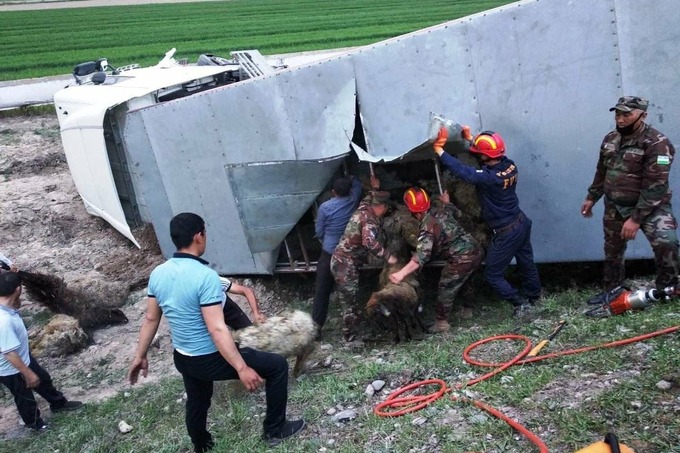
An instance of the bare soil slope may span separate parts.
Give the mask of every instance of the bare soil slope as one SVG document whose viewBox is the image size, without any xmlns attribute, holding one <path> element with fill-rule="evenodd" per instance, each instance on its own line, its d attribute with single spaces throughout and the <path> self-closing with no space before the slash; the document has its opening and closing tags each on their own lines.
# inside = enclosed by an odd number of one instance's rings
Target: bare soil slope
<svg viewBox="0 0 680 453">
<path fill-rule="evenodd" d="M 93 304 L 109 307 L 122 307 L 130 323 L 97 330 L 92 333 L 92 345 L 73 356 L 62 358 L 41 358 L 41 364 L 48 369 L 64 392 L 71 398 L 94 401 L 116 393 L 125 385 L 123 372 L 134 350 L 137 334 L 144 310 L 144 289 L 150 270 L 163 261 L 152 228 L 146 227 L 135 232 L 143 246 L 141 251 L 102 220 L 87 213 L 70 176 L 61 144 L 57 119 L 53 116 L 0 118 L 0 251 L 11 258 L 20 269 L 52 274 L 62 277 L 69 288 L 88 293 Z M 9 393 L 4 393 L 0 412 L 0 437 L 19 435 L 19 418 Z M 24 313 L 30 331 L 40 328 L 52 315 L 28 297 L 24 291 Z M 169 358 L 158 362 L 153 375 L 160 376 L 173 371 Z M 167 340 L 165 326 L 161 333 L 160 344 Z M 167 352 L 168 348 L 158 348 Z"/>
</svg>

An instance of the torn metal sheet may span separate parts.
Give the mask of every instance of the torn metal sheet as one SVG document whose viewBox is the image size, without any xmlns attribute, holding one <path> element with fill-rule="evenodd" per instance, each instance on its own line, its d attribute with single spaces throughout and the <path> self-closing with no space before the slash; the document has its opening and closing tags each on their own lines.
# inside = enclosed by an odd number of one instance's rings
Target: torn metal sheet
<svg viewBox="0 0 680 453">
<path fill-rule="evenodd" d="M 140 214 L 155 225 L 164 255 L 174 250 L 167 237 L 167 222 L 178 211 L 196 211 L 205 217 L 212 232 L 208 258 L 221 273 L 270 273 L 274 268 L 279 247 L 333 177 L 351 148 L 362 162 L 409 165 L 415 160 L 432 159 L 433 114 L 470 126 L 473 133 L 491 129 L 500 133 L 520 170 L 518 192 L 523 210 L 532 218 L 534 250 L 537 262 L 602 260 L 601 202 L 593 219 L 583 219 L 578 211 L 594 174 L 600 142 L 615 123 L 609 109 L 621 95 L 632 94 L 650 98 L 649 122 L 679 144 L 680 132 L 671 125 L 680 123 L 680 89 L 674 55 L 680 41 L 680 11 L 675 0 L 528 0 L 507 5 L 344 53 L 326 60 L 265 75 L 152 106 L 136 98 L 114 109 L 130 175 Z M 641 236 L 629 244 L 629 258 L 652 257 L 648 242 Z M 93 160 L 93 174 L 105 174 L 105 159 Z M 680 180 L 672 178 L 671 186 L 679 193 Z M 104 141 L 91 136 L 91 142 L 101 147 Z M 391 189 L 400 189 L 393 177 Z M 73 142 L 67 131 L 65 145 Z"/>
<path fill-rule="evenodd" d="M 293 69 L 132 112 L 127 115 L 125 141 L 128 152 L 142 164 L 134 168 L 156 167 L 157 179 L 153 183 L 141 172 L 133 171 L 133 179 L 144 197 L 165 197 L 160 203 L 166 209 L 150 209 L 151 221 L 156 225 L 167 225 L 172 216 L 183 211 L 193 211 L 203 216 L 211 232 L 207 258 L 219 272 L 228 274 L 249 273 L 271 273 L 282 241 L 327 185 L 349 150 L 345 131 L 353 128 L 355 107 L 354 81 L 349 58 L 336 58 L 324 64 Z M 313 81 L 320 78 L 326 81 L 322 87 L 307 96 L 300 95 Z M 163 253 L 170 254 L 174 248 L 166 241 L 161 241 Z"/>
</svg>

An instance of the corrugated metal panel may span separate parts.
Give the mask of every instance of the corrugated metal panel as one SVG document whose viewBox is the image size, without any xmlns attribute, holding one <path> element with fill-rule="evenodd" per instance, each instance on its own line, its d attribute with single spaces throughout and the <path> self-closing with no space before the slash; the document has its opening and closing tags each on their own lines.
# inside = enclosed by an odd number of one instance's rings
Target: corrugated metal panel
<svg viewBox="0 0 680 453">
<path fill-rule="evenodd" d="M 279 246 L 284 238 L 322 191 L 341 162 L 339 158 L 349 152 L 349 138 L 354 125 L 355 98 L 351 64 L 348 58 L 337 58 L 324 65 L 314 65 L 265 77 L 254 83 L 241 83 L 129 113 L 126 122 L 125 142 L 130 154 L 136 157 L 141 168 L 156 167 L 156 181 L 145 181 L 141 174 L 136 179 L 136 185 L 145 186 L 144 194 L 149 204 L 158 202 L 163 209 L 149 209 L 154 225 L 161 225 L 159 233 L 167 237 L 167 229 L 163 229 L 173 215 L 183 211 L 192 211 L 204 216 L 210 230 L 207 258 L 220 273 L 272 273 Z M 164 255 L 169 256 L 175 248 L 166 240 L 161 240 Z M 316 78 L 325 81 L 318 89 L 310 91 L 308 87 Z"/>
<path fill-rule="evenodd" d="M 677 149 L 680 145 L 680 104 L 677 100 L 680 96 L 680 67 L 677 62 L 677 55 L 680 44 L 680 11 L 678 2 L 674 0 L 641 1 L 637 0 L 615 0 L 615 7 L 621 79 L 618 95 L 635 95 L 647 98 L 651 100 L 646 121 L 668 136 Z M 637 240 L 629 245 L 628 256 L 647 258 L 653 256 L 649 244 L 640 232 Z M 680 181 L 678 177 L 678 161 L 673 166 L 670 180 L 675 196 L 675 213 L 677 217 L 678 196 L 680 192 Z M 610 113 L 609 127 L 613 129 L 613 113 Z"/>
<path fill-rule="evenodd" d="M 263 239 L 255 229 L 260 214 L 263 228 L 282 233 L 309 204 L 313 189 L 280 177 L 279 170 L 293 179 L 310 176 L 304 165 L 271 165 L 277 172 L 261 173 L 264 168 L 235 164 L 305 160 L 316 162 L 343 154 L 354 124 L 354 82 L 368 151 L 389 161 L 427 141 L 431 112 L 437 113 L 478 130 L 492 129 L 501 133 L 520 168 L 519 194 L 522 206 L 534 221 L 534 244 L 537 262 L 602 260 L 601 202 L 593 219 L 583 219 L 578 211 L 594 172 L 601 138 L 613 127 L 613 116 L 608 110 L 620 95 L 633 93 L 651 98 L 650 121 L 662 127 L 680 122 L 674 53 L 680 41 L 676 25 L 680 13 L 674 0 L 535 0 L 521 2 L 383 42 L 328 61 L 251 80 L 133 113 L 127 118 L 137 132 L 145 129 L 173 213 L 182 208 L 204 209 L 211 225 L 229 225 L 239 244 L 221 238 L 217 248 L 230 251 L 216 258 L 224 272 L 245 273 L 239 261 L 253 260 L 253 250 L 244 251 L 243 244 L 249 241 L 257 251 L 274 245 L 276 235 Z M 306 194 L 298 199 L 291 195 L 268 224 L 269 208 L 252 175 L 277 194 Z M 630 245 L 629 257 L 652 256 L 643 237 Z M 240 226 L 234 222 L 237 211 L 246 222 Z M 678 143 L 675 127 L 665 132 Z M 244 204 L 230 204 L 234 196 Z M 139 146 L 131 139 L 127 147 Z M 263 263 L 273 256 L 264 254 Z"/>
<path fill-rule="evenodd" d="M 607 109 L 619 96 L 620 79 L 613 0 L 559 2 L 552 0 L 540 0 L 510 5 L 500 9 L 495 14 L 477 15 L 468 20 L 470 44 L 473 49 L 473 65 L 483 129 L 497 130 L 504 137 L 510 158 L 516 161 L 520 170 L 518 190 L 521 206 L 533 220 L 533 242 L 537 262 L 552 262 L 602 259 L 602 229 L 598 214 L 588 221 L 580 216 L 579 209 L 594 174 L 601 138 L 611 128 L 612 118 Z"/>
<path fill-rule="evenodd" d="M 349 55 L 344 55 L 324 62 L 280 72 L 275 76 L 284 104 L 289 127 L 294 141 L 296 158 L 302 160 L 316 160 L 334 157 L 349 151 L 349 140 L 354 130 L 356 91 L 353 66 Z"/>
<path fill-rule="evenodd" d="M 282 241 L 308 209 L 331 178 L 341 163 L 343 158 L 334 158 L 324 162 L 308 161 L 291 161 L 252 165 L 227 166 L 227 173 L 237 205 L 242 224 L 247 237 L 251 252 L 256 253 L 277 250 Z"/>
<path fill-rule="evenodd" d="M 428 140 L 430 113 L 435 112 L 475 128 L 479 123 L 467 31 L 462 23 L 451 23 L 367 47 L 353 54 L 362 122 L 367 144 L 367 151 L 374 155 L 392 159 Z"/>
<path fill-rule="evenodd" d="M 659 119 L 680 118 L 678 107 L 669 105 L 670 93 L 680 94 L 672 55 L 680 40 L 675 23 L 680 15 L 676 4 L 669 0 L 659 2 L 632 0 L 573 1 L 540 0 L 516 3 L 367 47 L 353 54 L 361 113 L 369 154 L 390 159 L 425 142 L 430 112 L 440 113 L 475 130 L 491 129 L 501 132 L 509 149 L 508 155 L 520 166 L 521 180 L 518 191 L 523 208 L 534 221 L 534 243 L 537 262 L 602 260 L 601 202 L 596 208 L 594 219 L 582 219 L 578 211 L 594 174 L 600 142 L 605 134 L 613 128 L 613 115 L 607 110 L 625 91 L 651 97 Z M 651 257 L 651 250 L 646 240 L 641 236 L 630 244 L 628 256 L 632 258 Z M 650 121 L 655 121 L 650 108 Z"/>
</svg>

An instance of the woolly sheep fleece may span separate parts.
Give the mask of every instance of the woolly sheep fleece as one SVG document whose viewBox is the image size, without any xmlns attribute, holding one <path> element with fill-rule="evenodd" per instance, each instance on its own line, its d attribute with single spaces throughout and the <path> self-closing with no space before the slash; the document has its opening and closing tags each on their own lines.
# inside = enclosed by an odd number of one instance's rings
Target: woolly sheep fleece
<svg viewBox="0 0 680 453">
<path fill-rule="evenodd" d="M 276 316 L 269 317 L 264 323 L 238 330 L 233 333 L 234 339 L 242 347 L 248 347 L 262 351 L 275 353 L 290 357 L 303 353 L 314 341 L 317 331 L 316 325 L 309 314 L 299 310 Z"/>
</svg>

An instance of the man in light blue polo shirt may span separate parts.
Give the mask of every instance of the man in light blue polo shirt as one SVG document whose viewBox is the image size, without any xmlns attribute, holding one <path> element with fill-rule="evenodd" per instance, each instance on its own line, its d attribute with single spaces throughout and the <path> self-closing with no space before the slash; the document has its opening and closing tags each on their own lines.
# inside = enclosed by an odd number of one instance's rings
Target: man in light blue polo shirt
<svg viewBox="0 0 680 453">
<path fill-rule="evenodd" d="M 21 306 L 21 276 L 16 272 L 0 272 L 0 382 L 6 386 L 14 397 L 16 406 L 25 426 L 40 431 L 46 430 L 47 426 L 41 417 L 33 392 L 34 390 L 49 402 L 52 412 L 57 412 L 77 409 L 83 405 L 80 401 L 68 401 L 61 392 L 56 389 L 48 372 L 44 370 L 30 353 L 27 331 L 18 311 Z"/>
<path fill-rule="evenodd" d="M 172 258 L 154 269 L 149 279 L 147 311 L 140 333 L 136 354 L 130 367 L 128 377 L 131 384 L 137 383 L 140 371 L 145 377 L 148 372 L 147 352 L 156 333 L 163 313 L 168 318 L 174 350 L 174 364 L 182 375 L 187 395 L 185 423 L 196 453 L 206 452 L 214 446 L 213 438 L 206 428 L 208 411 L 213 391 L 213 381 L 239 379 L 249 391 L 255 391 L 265 379 L 267 408 L 263 426 L 263 438 L 271 447 L 300 431 L 305 425 L 304 420 L 286 421 L 288 366 L 286 359 L 280 355 L 258 351 L 250 348 L 239 348 L 235 343 L 226 324 L 222 306 L 224 291 L 218 274 L 207 266 L 207 262 L 200 258 L 205 252 L 207 241 L 204 220 L 194 213 L 181 213 L 170 221 L 170 234 L 177 251 Z"/>
</svg>

